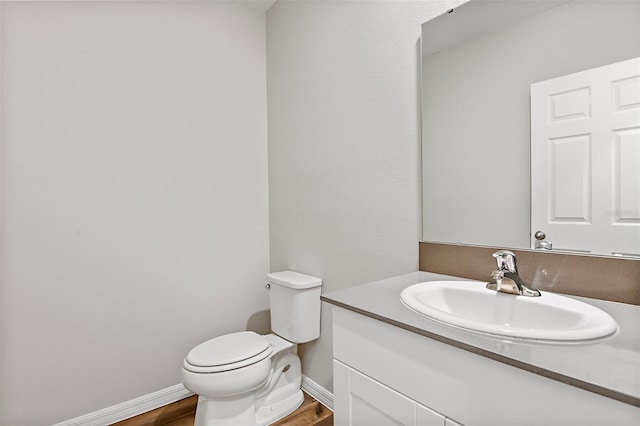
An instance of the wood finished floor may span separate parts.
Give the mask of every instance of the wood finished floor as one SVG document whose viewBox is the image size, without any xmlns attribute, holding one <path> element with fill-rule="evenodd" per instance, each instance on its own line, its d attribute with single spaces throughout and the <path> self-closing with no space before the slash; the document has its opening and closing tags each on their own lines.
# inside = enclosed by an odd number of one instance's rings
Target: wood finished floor
<svg viewBox="0 0 640 426">
<path fill-rule="evenodd" d="M 126 420 L 116 423 L 112 426 L 194 426 L 195 411 L 197 403 L 197 396 L 190 397 Z M 333 412 L 304 392 L 304 400 L 301 406 L 295 411 L 286 417 L 277 422 L 272 424 L 272 426 L 333 426 Z"/>
</svg>

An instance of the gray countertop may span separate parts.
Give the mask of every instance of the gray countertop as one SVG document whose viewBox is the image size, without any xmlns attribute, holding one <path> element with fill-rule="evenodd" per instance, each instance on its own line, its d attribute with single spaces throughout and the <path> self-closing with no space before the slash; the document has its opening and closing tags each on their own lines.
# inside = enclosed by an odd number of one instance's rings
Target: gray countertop
<svg viewBox="0 0 640 426">
<path fill-rule="evenodd" d="M 403 305 L 400 299 L 401 291 L 411 285 L 427 281 L 458 280 L 462 278 L 419 271 L 322 295 L 323 301 L 394 325 L 410 331 L 495 360 L 556 380 L 640 407 L 640 306 L 572 296 L 567 296 L 593 305 L 609 313 L 617 322 L 618 330 L 614 335 L 600 340 L 575 343 L 548 343 L 493 336 L 450 326 L 416 313 Z"/>
</svg>

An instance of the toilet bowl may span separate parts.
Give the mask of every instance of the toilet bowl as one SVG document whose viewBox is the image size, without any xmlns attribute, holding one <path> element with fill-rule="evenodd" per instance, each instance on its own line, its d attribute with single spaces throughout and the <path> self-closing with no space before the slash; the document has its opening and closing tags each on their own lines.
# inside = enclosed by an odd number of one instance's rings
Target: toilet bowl
<svg viewBox="0 0 640 426">
<path fill-rule="evenodd" d="M 271 310 L 272 334 L 260 335 L 251 331 L 236 332 L 216 337 L 198 345 L 190 351 L 183 361 L 182 372 L 182 382 L 186 388 L 199 395 L 194 426 L 236 425 L 240 426 L 269 425 L 297 409 L 303 401 L 301 386 L 301 367 L 296 345 L 319 338 L 320 291 L 321 279 L 289 271 L 268 274 L 268 285 Z"/>
</svg>

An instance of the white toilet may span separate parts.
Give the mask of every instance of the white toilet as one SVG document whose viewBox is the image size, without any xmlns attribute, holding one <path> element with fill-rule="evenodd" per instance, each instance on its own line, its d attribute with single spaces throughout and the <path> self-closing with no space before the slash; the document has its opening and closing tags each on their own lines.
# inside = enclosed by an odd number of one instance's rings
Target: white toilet
<svg viewBox="0 0 640 426">
<path fill-rule="evenodd" d="M 197 346 L 189 352 L 183 363 L 182 382 L 187 389 L 199 395 L 194 426 L 240 425 L 245 426 L 270 424 L 289 414 L 301 405 L 303 398 L 301 388 L 301 364 L 296 352 L 297 344 L 316 340 L 320 334 L 320 293 L 321 279 L 291 271 L 267 274 L 271 314 L 271 326 L 273 333 L 263 336 L 250 331 L 237 332 L 213 338 Z"/>
</svg>

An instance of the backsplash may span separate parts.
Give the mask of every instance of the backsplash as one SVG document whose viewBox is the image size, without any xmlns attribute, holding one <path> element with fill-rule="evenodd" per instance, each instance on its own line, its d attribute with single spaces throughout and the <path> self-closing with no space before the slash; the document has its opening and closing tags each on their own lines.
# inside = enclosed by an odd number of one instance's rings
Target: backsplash
<svg viewBox="0 0 640 426">
<path fill-rule="evenodd" d="M 640 305 L 640 260 L 559 253 L 510 249 L 517 255 L 519 274 L 523 280 L 533 288 L 567 294 L 630 304 Z M 439 243 L 419 242 L 419 270 L 490 282 L 490 273 L 497 267 L 491 253 L 504 247 L 491 247 L 469 246 Z"/>
</svg>

